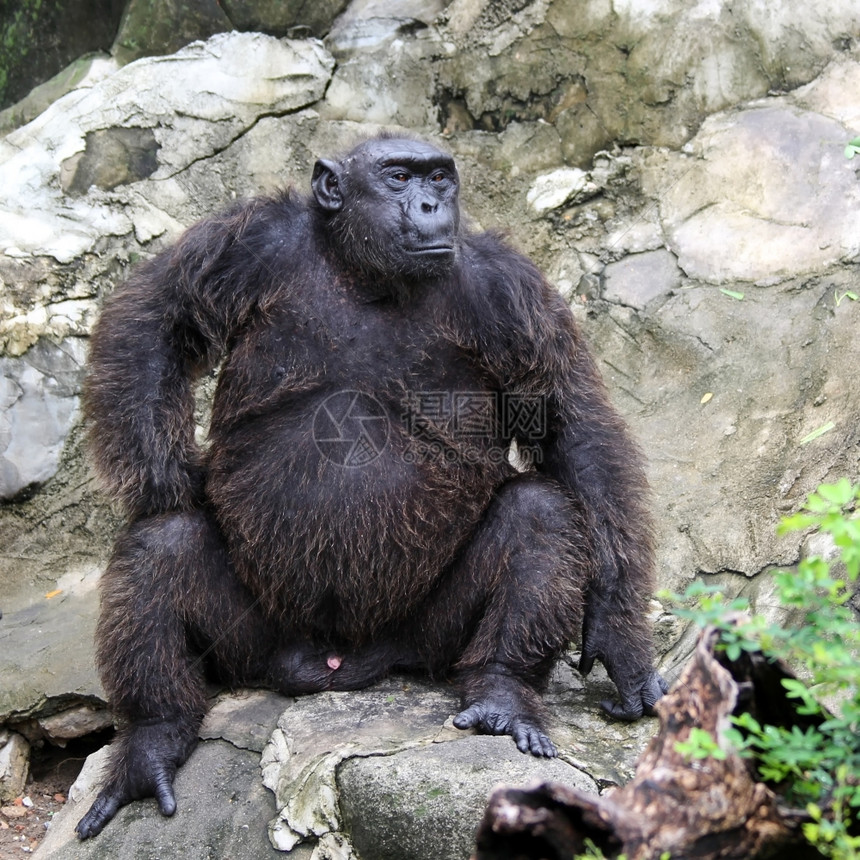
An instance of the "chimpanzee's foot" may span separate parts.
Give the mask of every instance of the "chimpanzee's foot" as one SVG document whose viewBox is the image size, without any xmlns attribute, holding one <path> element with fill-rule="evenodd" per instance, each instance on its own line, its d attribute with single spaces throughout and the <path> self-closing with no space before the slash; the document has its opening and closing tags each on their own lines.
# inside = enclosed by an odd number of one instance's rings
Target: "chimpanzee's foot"
<svg viewBox="0 0 860 860">
<path fill-rule="evenodd" d="M 520 752 L 551 758 L 557 755 L 557 748 L 543 730 L 536 703 L 536 694 L 515 678 L 507 674 L 484 673 L 477 682 L 464 684 L 466 691 L 464 697 L 467 707 L 453 719 L 454 725 L 461 729 L 474 728 L 489 734 L 511 734 Z"/>
<path fill-rule="evenodd" d="M 617 684 L 621 698 L 620 703 L 607 700 L 601 701 L 601 706 L 606 713 L 616 719 L 630 721 L 638 720 L 644 715 L 651 716 L 655 714 L 654 706 L 657 702 L 669 689 L 668 684 L 654 669 L 645 678 L 629 687 L 625 684 Z"/>
<path fill-rule="evenodd" d="M 147 797 L 155 797 L 162 815 L 172 816 L 176 809 L 173 782 L 177 769 L 189 756 L 197 741 L 197 729 L 185 721 L 169 720 L 134 725 L 115 742 L 112 754 L 111 776 L 107 784 L 101 791 L 91 807 L 75 828 L 80 839 L 86 839 L 97 835 L 122 807 L 132 801 Z"/>
</svg>

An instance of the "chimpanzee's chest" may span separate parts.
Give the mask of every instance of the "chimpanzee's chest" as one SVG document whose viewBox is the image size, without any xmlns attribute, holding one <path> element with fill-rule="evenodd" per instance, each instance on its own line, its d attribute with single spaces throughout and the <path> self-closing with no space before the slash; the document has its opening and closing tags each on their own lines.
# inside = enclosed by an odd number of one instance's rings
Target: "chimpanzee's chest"
<svg viewBox="0 0 860 860">
<path fill-rule="evenodd" d="M 427 288 L 407 299 L 378 298 L 338 282 L 328 287 L 303 290 L 300 283 L 283 296 L 271 298 L 237 338 L 221 373 L 213 418 L 213 428 L 277 413 L 286 418 L 316 413 L 321 402 L 340 391 L 358 391 L 376 398 L 390 415 L 399 417 L 421 402 L 429 411 L 436 402 L 440 418 L 450 413 L 455 398 L 494 389 L 493 380 L 453 327 L 446 296 Z"/>
<path fill-rule="evenodd" d="M 483 372 L 452 326 L 444 295 L 434 295 L 429 286 L 408 299 L 374 298 L 343 285 L 336 285 L 330 289 L 302 295 L 278 307 L 272 307 L 249 335 L 250 343 L 259 361 L 285 370 L 290 375 L 308 372 L 316 376 L 322 371 L 328 381 L 370 389 L 397 386 L 431 388 L 472 388 L 487 385 Z"/>
</svg>

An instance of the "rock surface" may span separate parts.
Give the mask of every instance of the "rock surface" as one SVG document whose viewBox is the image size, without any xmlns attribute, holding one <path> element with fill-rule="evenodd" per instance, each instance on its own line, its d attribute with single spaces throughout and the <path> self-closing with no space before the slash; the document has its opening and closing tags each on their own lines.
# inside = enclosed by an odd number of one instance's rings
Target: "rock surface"
<svg viewBox="0 0 860 860">
<path fill-rule="evenodd" d="M 10 499 L 33 485 L 43 483 L 55 474 L 68 435 L 78 418 L 79 395 L 84 371 L 84 344 L 80 339 L 68 338 L 60 346 L 45 340 L 40 341 L 21 358 L 0 358 L 0 475 L 0 499 Z"/>
<path fill-rule="evenodd" d="M 596 784 L 584 774 L 559 759 L 544 761 L 519 754 L 512 744 L 490 737 L 471 737 L 462 741 L 432 745 L 406 751 L 395 756 L 351 757 L 338 772 L 338 784 L 345 830 L 359 855 L 384 860 L 418 860 L 427 856 L 427 846 L 432 845 L 437 857 L 467 857 L 473 848 L 475 832 L 485 809 L 488 796 L 497 784 L 526 785 L 541 780 L 550 780 L 593 793 L 597 792 Z M 456 826 L 452 826 L 451 808 L 456 810 Z M 400 809 L 403 814 L 391 814 Z"/>
<path fill-rule="evenodd" d="M 490 791 L 498 783 L 526 784 L 547 778 L 591 793 L 630 777 L 636 755 L 656 722 L 648 719 L 632 726 L 611 725 L 598 715 L 597 692 L 586 697 L 564 663 L 554 675 L 549 697 L 561 753 L 557 760 L 538 759 L 519 752 L 509 737 L 484 737 L 452 728 L 451 717 L 459 708 L 452 692 L 413 678 L 392 678 L 366 692 L 322 694 L 290 701 L 270 692 L 255 691 L 217 697 L 201 729 L 201 743 L 176 780 L 177 814 L 166 820 L 152 800 L 126 806 L 98 838 L 81 843 L 73 835 L 74 826 L 95 798 L 106 750 L 92 756 L 71 791 L 66 808 L 54 819 L 38 855 L 50 858 L 156 858 L 168 852 L 190 852 L 190 856 L 243 858 L 277 856 L 351 858 L 466 858 Z M 595 763 L 593 775 L 586 772 L 589 746 L 597 747 L 611 764 L 610 769 Z M 571 732 L 570 725 L 591 720 L 590 731 Z M 606 678 L 597 686 L 608 693 Z"/>
<path fill-rule="evenodd" d="M 126 236 L 133 231 L 138 242 L 145 243 L 169 230 L 175 233 L 179 225 L 165 212 L 140 200 L 132 210 L 99 193 L 147 179 L 169 185 L 172 178 L 194 164 L 224 149 L 265 115 L 286 114 L 317 101 L 324 91 L 335 63 L 319 42 L 279 40 L 257 34 L 225 34 L 187 47 L 171 56 L 126 67 L 90 87 L 73 90 L 26 127 L 11 133 L 0 144 L 0 249 L 8 256 L 50 255 L 60 263 L 69 263 L 94 250 L 105 236 Z M 98 163 L 101 171 L 83 171 L 87 159 Z M 146 152 L 129 162 L 129 149 Z M 91 196 L 80 200 L 91 184 L 96 186 Z"/>
<path fill-rule="evenodd" d="M 134 264 L 173 241 L 185 227 L 236 198 L 293 184 L 305 191 L 316 156 L 336 154 L 386 124 L 433 138 L 455 154 L 463 180 L 463 203 L 474 223 L 503 230 L 542 266 L 570 301 L 600 361 L 611 394 L 647 453 L 659 528 L 659 585 L 679 590 L 697 576 L 767 605 L 769 568 L 793 563 L 804 548 L 800 536 L 776 538 L 775 527 L 821 480 L 860 476 L 860 393 L 854 381 L 859 317 L 858 163 L 843 157 L 844 143 L 859 134 L 860 9 L 835 0 L 823 16 L 807 4 L 751 2 L 741 8 L 668 0 L 648 4 L 565 0 L 400 0 L 396 5 L 354 0 L 338 19 L 313 31 L 325 42 L 232 32 L 120 67 L 115 57 L 90 59 L 4 115 L 10 124 L 31 120 L 0 139 L 0 491 L 0 728 L 35 743 L 60 743 L 109 718 L 91 654 L 98 579 L 120 522 L 96 489 L 82 452 L 78 401 L 86 339 L 101 300 Z M 84 802 L 73 803 L 40 852 L 53 857 L 107 856 L 130 860 L 177 854 L 223 856 L 222 834 L 234 856 L 268 856 L 267 821 L 276 837 L 302 836 L 290 854 L 310 858 L 319 831 L 318 857 L 385 852 L 359 824 L 388 796 L 408 797 L 391 826 L 406 834 L 420 805 L 427 823 L 468 818 L 482 788 L 477 763 L 503 778 L 524 759 L 508 755 L 508 739 L 450 735 L 443 726 L 456 707 L 447 689 L 398 679 L 369 693 L 266 704 L 265 719 L 236 705 L 231 731 L 215 729 L 180 775 L 181 813 L 165 822 L 150 803 L 135 804 L 100 838 L 85 846 L 65 842 Z M 612 691 L 591 678 L 587 685 L 564 663 L 549 696 L 563 766 L 602 787 L 626 779 L 650 729 L 605 721 L 595 702 Z M 654 607 L 663 672 L 674 678 L 694 640 L 684 624 Z M 259 753 L 272 738 L 265 777 L 280 801 L 260 783 Z M 461 853 L 466 824 L 451 833 L 451 857 Z M 302 791 L 298 760 L 309 768 Z"/>
<path fill-rule="evenodd" d="M 4 46 L 0 57 L 0 109 L 24 97 L 33 86 L 45 81 L 82 55 L 88 52 L 109 49 L 122 13 L 122 3 L 115 0 L 57 0 L 51 3 L 43 3 L 39 0 L 22 0 L 13 6 L 5 7 L 0 24 L 0 43 Z"/>
<path fill-rule="evenodd" d="M 201 743 L 177 777 L 175 784 L 178 806 L 175 816 L 163 818 L 154 800 L 138 802 L 122 809 L 110 827 L 96 838 L 81 843 L 75 836 L 73 829 L 96 795 L 108 748 L 90 757 L 70 793 L 66 808 L 52 820 L 48 835 L 38 850 L 38 857 L 56 860 L 82 860 L 86 858 L 138 858 L 152 860 L 167 857 L 253 859 L 282 856 L 266 839 L 266 822 L 275 812 L 272 796 L 261 784 L 259 766 L 261 751 L 284 703 L 273 694 L 252 694 L 215 704 L 201 732 L 208 739 Z"/>
<path fill-rule="evenodd" d="M 23 792 L 28 774 L 29 768 L 29 745 L 24 737 L 18 733 L 2 730 L 0 734 L 0 802 L 5 803 L 13 800 Z"/>
</svg>

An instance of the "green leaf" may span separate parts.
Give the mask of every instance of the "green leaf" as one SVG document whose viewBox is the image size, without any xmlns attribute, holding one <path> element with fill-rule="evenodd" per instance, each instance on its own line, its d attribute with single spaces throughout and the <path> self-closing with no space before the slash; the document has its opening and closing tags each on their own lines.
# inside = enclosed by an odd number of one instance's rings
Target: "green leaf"
<svg viewBox="0 0 860 860">
<path fill-rule="evenodd" d="M 846 158 L 851 159 L 860 152 L 860 136 L 850 141 L 846 146 L 844 152 Z"/>
<path fill-rule="evenodd" d="M 835 428 L 835 423 L 831 421 L 813 431 L 801 440 L 799 444 L 804 445 L 812 441 L 829 432 Z"/>
<path fill-rule="evenodd" d="M 712 758 L 723 761 L 727 755 L 726 751 L 719 747 L 718 743 L 707 730 L 694 726 L 690 731 L 687 741 L 677 741 L 674 747 L 676 751 L 688 759 L 699 759 Z"/>
<path fill-rule="evenodd" d="M 843 478 L 835 484 L 823 484 L 818 487 L 817 492 L 825 499 L 841 508 L 853 501 L 855 494 L 855 489 L 847 478 Z M 830 428 L 834 425 L 830 421 Z"/>
<path fill-rule="evenodd" d="M 762 728 L 759 722 L 748 712 L 744 712 L 739 715 L 733 721 L 738 727 L 746 730 L 753 734 L 758 735 L 762 733 Z"/>
<path fill-rule="evenodd" d="M 795 531 L 803 531 L 810 527 L 819 524 L 819 518 L 806 513 L 801 512 L 796 514 L 784 517 L 778 528 L 778 534 L 782 535 L 788 532 Z"/>
<path fill-rule="evenodd" d="M 741 301 L 745 298 L 745 294 L 741 292 L 721 288 L 720 291 L 723 294 L 731 298 Z"/>
</svg>

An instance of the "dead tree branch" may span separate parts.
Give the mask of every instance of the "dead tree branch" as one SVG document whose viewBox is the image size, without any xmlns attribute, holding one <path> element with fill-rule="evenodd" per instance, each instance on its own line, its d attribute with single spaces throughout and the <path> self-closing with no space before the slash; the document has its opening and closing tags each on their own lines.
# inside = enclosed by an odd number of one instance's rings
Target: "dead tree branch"
<svg viewBox="0 0 860 860">
<path fill-rule="evenodd" d="M 599 797 L 554 784 L 543 784 L 529 790 L 499 789 L 493 794 L 478 833 L 475 860 L 569 859 L 583 851 L 588 838 L 609 857 L 625 854 L 626 860 L 656 860 L 666 853 L 674 860 L 693 858 L 700 860 L 746 860 L 776 856 L 790 848 L 792 858 L 819 857 L 805 845 L 800 833 L 800 814 L 784 807 L 775 793 L 756 779 L 753 769 L 723 740 L 723 731 L 736 708 L 781 724 L 801 722 L 779 681 L 790 674 L 783 666 L 749 654 L 732 664 L 722 665 L 714 655 L 715 631 L 706 630 L 677 683 L 658 705 L 660 729 L 638 761 L 634 778 L 625 786 Z M 687 740 L 693 728 L 706 729 L 726 753 L 725 758 L 689 759 L 675 749 L 678 742 Z"/>
</svg>

